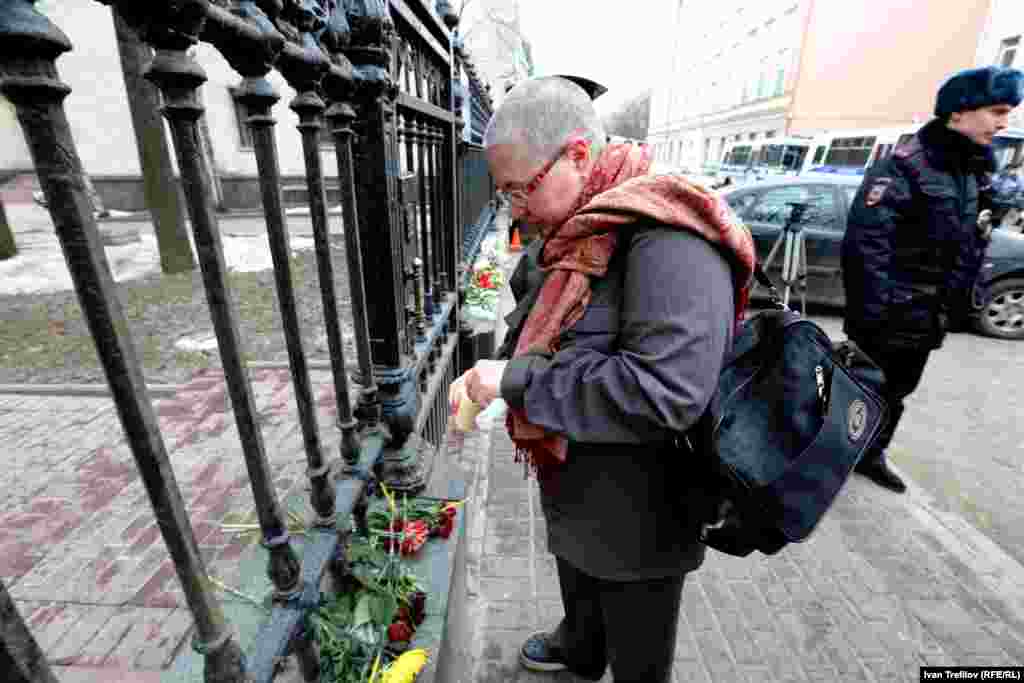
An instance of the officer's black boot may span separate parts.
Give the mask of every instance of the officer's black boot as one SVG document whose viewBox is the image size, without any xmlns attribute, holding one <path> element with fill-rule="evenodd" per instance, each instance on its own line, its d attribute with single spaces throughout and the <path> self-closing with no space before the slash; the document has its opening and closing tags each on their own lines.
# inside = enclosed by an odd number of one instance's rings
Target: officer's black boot
<svg viewBox="0 0 1024 683">
<path fill-rule="evenodd" d="M 897 493 L 902 493 L 906 491 L 906 486 L 902 479 L 888 467 L 884 457 L 876 459 L 864 459 L 855 466 L 855 471 L 865 476 L 884 488 L 885 488 Z"/>
</svg>

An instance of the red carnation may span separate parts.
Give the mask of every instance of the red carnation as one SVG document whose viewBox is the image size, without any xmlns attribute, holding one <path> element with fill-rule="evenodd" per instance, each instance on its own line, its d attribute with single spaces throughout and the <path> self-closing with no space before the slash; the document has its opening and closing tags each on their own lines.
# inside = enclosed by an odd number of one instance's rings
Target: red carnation
<svg viewBox="0 0 1024 683">
<path fill-rule="evenodd" d="M 400 549 L 400 541 L 398 536 L 402 531 L 404 527 L 403 523 L 400 520 L 396 519 L 390 523 L 389 531 L 396 535 L 392 537 L 385 537 L 383 540 L 383 546 L 385 551 L 390 552 L 394 549 Z"/>
<path fill-rule="evenodd" d="M 406 523 L 404 530 L 404 538 L 401 544 L 401 553 L 407 555 L 412 554 L 419 550 L 427 540 L 429 533 L 429 529 L 426 523 L 420 519 Z"/>
<path fill-rule="evenodd" d="M 389 642 L 408 642 L 412 637 L 414 633 L 409 624 L 400 621 L 396 621 L 389 626 L 387 632 Z"/>
<path fill-rule="evenodd" d="M 436 535 L 444 539 L 449 538 L 453 530 L 454 521 L 452 516 L 446 515 L 442 515 L 439 521 L 433 530 L 436 530 Z"/>
<path fill-rule="evenodd" d="M 426 593 L 421 591 L 417 591 L 411 594 L 410 598 L 413 620 L 418 627 L 425 619 L 425 613 Z"/>
</svg>

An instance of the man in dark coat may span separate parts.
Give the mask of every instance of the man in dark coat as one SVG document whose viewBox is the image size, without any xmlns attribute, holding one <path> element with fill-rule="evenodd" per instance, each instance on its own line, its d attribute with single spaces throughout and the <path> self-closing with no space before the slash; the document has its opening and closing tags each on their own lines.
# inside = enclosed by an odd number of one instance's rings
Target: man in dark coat
<svg viewBox="0 0 1024 683">
<path fill-rule="evenodd" d="M 920 382 L 930 352 L 940 346 L 948 329 L 962 325 L 962 317 L 970 310 L 973 287 L 983 259 L 988 237 L 986 221 L 978 216 L 984 208 L 981 191 L 994 167 L 991 146 L 995 135 L 1007 126 L 1009 113 L 1024 99 L 1024 74 L 1014 69 L 989 67 L 959 72 L 947 80 L 938 92 L 934 118 L 908 142 L 869 170 L 852 204 L 842 248 L 842 268 L 847 302 L 844 330 L 884 371 L 886 379 L 882 392 L 891 410 L 890 421 L 875 445 L 856 469 L 890 491 L 903 492 L 906 484 L 886 465 L 885 452 L 904 410 L 904 401 Z"/>
</svg>

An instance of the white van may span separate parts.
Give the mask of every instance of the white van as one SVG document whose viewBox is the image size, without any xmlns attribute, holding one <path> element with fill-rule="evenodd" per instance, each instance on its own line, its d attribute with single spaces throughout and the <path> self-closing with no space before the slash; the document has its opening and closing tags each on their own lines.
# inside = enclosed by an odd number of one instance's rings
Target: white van
<svg viewBox="0 0 1024 683">
<path fill-rule="evenodd" d="M 805 164 L 800 175 L 819 174 L 862 175 L 867 168 L 890 155 L 897 145 L 906 144 L 922 125 L 911 126 L 847 131 L 838 131 L 814 137 L 814 152 Z M 1008 128 L 1000 133 L 993 143 L 998 169 L 1009 163 L 1018 162 L 1024 159 L 1024 129 Z"/>
<path fill-rule="evenodd" d="M 736 184 L 774 177 L 798 174 L 803 170 L 811 144 L 810 138 L 786 137 L 784 138 L 767 138 L 756 141 L 740 141 L 730 144 L 724 152 L 722 162 L 717 168 L 717 177 L 724 180 L 727 176 Z"/>
<path fill-rule="evenodd" d="M 735 141 L 726 147 L 720 164 L 710 165 L 704 170 L 721 184 L 727 177 L 733 186 L 777 176 L 832 177 L 838 175 L 859 176 L 874 163 L 888 157 L 898 145 L 906 143 L 923 124 L 907 126 L 835 131 L 806 138 L 802 137 L 770 138 L 754 141 Z M 1024 128 L 1007 128 L 993 142 L 998 168 L 1024 161 Z"/>
</svg>

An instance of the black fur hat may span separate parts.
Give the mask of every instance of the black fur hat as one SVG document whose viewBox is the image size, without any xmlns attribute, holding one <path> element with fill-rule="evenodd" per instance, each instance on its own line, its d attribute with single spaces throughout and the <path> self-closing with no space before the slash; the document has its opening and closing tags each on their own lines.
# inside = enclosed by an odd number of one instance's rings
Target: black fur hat
<svg viewBox="0 0 1024 683">
<path fill-rule="evenodd" d="M 1024 73 L 1015 69 L 993 66 L 960 71 L 951 77 L 939 88 L 934 114 L 941 119 L 948 119 L 952 113 L 973 110 L 1000 104 L 1006 104 L 1016 108 L 1024 99 Z"/>
</svg>

